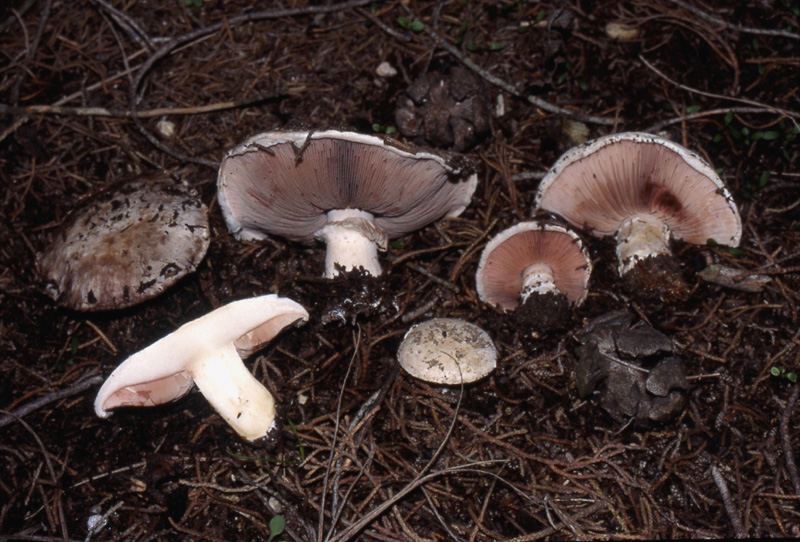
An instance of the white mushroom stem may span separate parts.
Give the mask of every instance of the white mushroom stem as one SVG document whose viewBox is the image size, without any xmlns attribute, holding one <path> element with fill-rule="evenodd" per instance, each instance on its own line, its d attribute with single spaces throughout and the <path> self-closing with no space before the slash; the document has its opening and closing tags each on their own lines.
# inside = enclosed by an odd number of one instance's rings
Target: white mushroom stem
<svg viewBox="0 0 800 542">
<path fill-rule="evenodd" d="M 186 394 L 194 382 L 213 407 L 238 434 L 251 441 L 268 435 L 275 418 L 275 404 L 273 396 L 246 368 L 240 356 L 254 351 L 276 336 L 284 327 L 299 320 L 308 320 L 308 314 L 302 306 L 288 299 L 278 297 L 273 294 L 232 302 L 182 326 L 177 330 L 128 358 L 111 374 L 101 388 L 95 401 L 95 412 L 104 419 L 110 415 L 109 409 L 124 406 L 151 406 L 175 400 Z"/>
<path fill-rule="evenodd" d="M 641 214 L 632 216 L 623 221 L 616 233 L 617 253 L 619 264 L 618 268 L 620 275 L 624 275 L 632 269 L 636 264 L 644 259 L 664 254 L 670 254 L 669 243 L 670 233 L 668 227 L 654 216 Z"/>
<path fill-rule="evenodd" d="M 523 272 L 522 287 L 520 295 L 523 305 L 531 294 L 541 295 L 550 292 L 557 291 L 554 280 L 555 280 L 554 274 L 552 269 L 549 265 L 542 263 L 536 263 L 526 268 Z"/>
<path fill-rule="evenodd" d="M 361 267 L 366 272 L 374 276 L 380 276 L 381 270 L 377 254 L 379 249 L 385 250 L 387 246 L 387 235 L 374 224 L 372 214 L 356 209 L 344 209 L 327 212 L 328 223 L 316 235 L 326 243 L 325 278 L 333 278 L 339 275 L 336 265 L 342 266 L 346 272 Z"/>
</svg>

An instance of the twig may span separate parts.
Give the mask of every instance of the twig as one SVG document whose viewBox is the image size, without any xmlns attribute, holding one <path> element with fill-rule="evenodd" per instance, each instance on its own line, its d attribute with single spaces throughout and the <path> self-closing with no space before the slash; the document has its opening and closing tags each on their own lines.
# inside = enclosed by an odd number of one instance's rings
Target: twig
<svg viewBox="0 0 800 542">
<path fill-rule="evenodd" d="M 747 535 L 743 526 L 740 512 L 737 506 L 733 501 L 724 478 L 715 465 L 712 465 L 711 470 L 712 476 L 720 492 L 727 513 L 733 526 L 736 538 L 743 538 Z"/>
<path fill-rule="evenodd" d="M 432 281 L 450 289 L 456 293 L 460 293 L 460 289 L 458 286 L 447 280 L 439 277 L 429 271 L 421 266 L 416 264 L 409 263 L 405 265 L 411 269 L 423 275 Z"/>
<path fill-rule="evenodd" d="M 29 424 L 13 413 L 0 409 L 0 413 L 4 413 L 6 417 L 11 417 L 21 425 L 30 433 L 38 445 L 43 455 L 45 464 L 50 474 L 54 488 L 59 488 L 59 481 L 52 463 L 49 453 L 38 435 Z M 53 505 L 57 509 L 59 524 L 61 531 L 61 540 L 67 542 L 70 540 L 67 528 L 61 497 L 62 492 L 57 489 Z"/>
<path fill-rule="evenodd" d="M 750 27 L 746 27 L 725 21 L 707 13 L 681 0 L 670 0 L 675 4 L 701 18 L 722 26 L 739 32 L 759 35 L 778 36 L 793 39 L 800 39 L 800 34 L 795 33 L 783 30 L 767 29 L 762 29 Z"/>
<path fill-rule="evenodd" d="M 80 382 L 70 387 L 48 394 L 19 407 L 6 415 L 0 417 L 0 428 L 1 428 L 14 422 L 46 405 L 62 399 L 76 395 L 102 382 L 104 377 L 97 375 Z"/>
<path fill-rule="evenodd" d="M 708 92 L 693 88 L 673 80 L 649 62 L 640 53 L 638 57 L 643 64 L 669 83 L 681 89 L 692 93 L 711 98 L 731 101 L 745 104 L 783 115 L 792 119 L 796 126 L 800 127 L 795 119 L 800 118 L 800 113 L 781 108 L 763 104 L 754 100 L 743 98 L 739 98 Z"/>
<path fill-rule="evenodd" d="M 780 419 L 780 432 L 783 451 L 786 460 L 787 470 L 793 486 L 795 494 L 800 495 L 800 477 L 797 466 L 795 462 L 791 439 L 789 423 L 800 392 L 800 385 L 795 384 Z"/>
<path fill-rule="evenodd" d="M 532 95 L 525 95 L 508 83 L 483 69 L 466 56 L 457 48 L 444 39 L 426 25 L 420 21 L 423 26 L 423 30 L 441 47 L 447 50 L 462 63 L 487 81 L 516 97 L 524 99 L 542 110 L 555 114 L 577 119 L 582 122 L 610 126 L 617 124 L 620 119 L 587 115 L 579 111 L 572 111 L 552 104 Z"/>
<path fill-rule="evenodd" d="M 139 89 L 142 85 L 145 77 L 159 60 L 167 56 L 178 47 L 225 28 L 231 28 L 237 25 L 260 20 L 303 15 L 329 13 L 362 6 L 368 4 L 373 0 L 351 0 L 346 2 L 324 6 L 309 6 L 298 8 L 268 10 L 232 17 L 211 25 L 191 31 L 168 42 L 151 55 L 138 71 L 129 90 L 130 113 L 137 129 L 153 146 L 178 160 L 206 166 L 215 170 L 220 166 L 218 162 L 184 154 L 164 144 L 144 126 L 138 114 Z"/>
<path fill-rule="evenodd" d="M 351 525 L 341 533 L 329 541 L 338 542 L 350 539 L 396 503 L 406 495 L 429 480 L 451 471 L 458 471 L 460 467 L 449 468 L 426 475 L 426 474 L 439 458 L 451 436 L 456 424 L 461 404 L 464 394 L 464 387 L 463 382 L 460 387 L 460 393 L 449 428 L 437 449 L 427 463 L 412 481 L 390 498 L 365 515 L 358 521 Z M 487 464 L 487 462 L 479 462 L 461 466 L 465 468 L 481 464 Z"/>
<path fill-rule="evenodd" d="M 0 114 L 33 115 L 59 115 L 105 117 L 118 118 L 132 118 L 133 114 L 130 110 L 111 109 L 100 107 L 69 107 L 53 105 L 33 105 L 22 107 L 17 107 L 0 104 Z M 168 115 L 193 115 L 210 113 L 248 106 L 264 101 L 280 97 L 283 93 L 272 93 L 244 99 L 214 103 L 201 106 L 180 108 L 158 108 L 136 112 L 139 118 L 150 118 Z"/>
</svg>

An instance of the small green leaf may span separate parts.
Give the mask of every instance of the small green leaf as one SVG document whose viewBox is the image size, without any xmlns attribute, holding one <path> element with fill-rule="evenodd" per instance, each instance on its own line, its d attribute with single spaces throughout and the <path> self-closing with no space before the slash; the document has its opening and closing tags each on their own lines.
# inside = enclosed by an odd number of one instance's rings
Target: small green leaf
<svg viewBox="0 0 800 542">
<path fill-rule="evenodd" d="M 733 113 L 732 111 L 728 111 L 725 116 L 724 119 L 724 126 L 729 126 L 733 118 Z"/>
<path fill-rule="evenodd" d="M 398 25 L 405 29 L 410 29 L 411 25 L 411 21 L 408 17 L 404 16 L 398 16 L 397 21 Z"/>
<path fill-rule="evenodd" d="M 760 47 L 760 45 L 758 39 L 759 38 L 753 38 L 752 42 L 752 46 L 754 50 L 754 51 L 758 52 Z"/>
<path fill-rule="evenodd" d="M 695 113 L 701 110 L 701 106 L 695 105 L 690 106 L 686 107 L 685 112 L 689 114 L 694 113 Z"/>
<path fill-rule="evenodd" d="M 417 20 L 415 20 L 411 23 L 410 28 L 411 30 L 416 33 L 422 32 L 424 29 L 424 25 L 421 21 Z"/>
<path fill-rule="evenodd" d="M 503 49 L 506 45 L 500 42 L 492 42 L 487 47 L 489 51 L 497 51 Z"/>
<path fill-rule="evenodd" d="M 768 141 L 776 140 L 776 139 L 780 138 L 780 133 L 777 131 L 763 131 L 765 132 L 760 132 L 761 134 L 761 139 Z"/>
<path fill-rule="evenodd" d="M 284 532 L 285 528 L 285 518 L 281 515 L 276 515 L 270 520 L 269 527 L 270 531 L 270 535 L 269 539 L 270 541 Z"/>
<path fill-rule="evenodd" d="M 581 89 L 581 90 L 586 91 L 588 87 L 587 83 L 583 80 L 582 79 L 578 79 L 578 84 Z"/>
<path fill-rule="evenodd" d="M 780 368 L 776 367 L 773 366 L 770 370 L 771 375 L 777 377 L 781 376 L 782 371 Z"/>
<path fill-rule="evenodd" d="M 396 249 L 401 249 L 405 247 L 404 243 L 398 240 L 391 240 L 389 244 L 391 248 Z"/>
<path fill-rule="evenodd" d="M 759 180 L 758 186 L 759 188 L 763 188 L 768 182 L 770 178 L 770 174 L 769 171 L 764 171 L 766 172 L 763 172 Z"/>
<path fill-rule="evenodd" d="M 537 15 L 536 20 L 535 18 L 535 23 L 538 23 L 542 21 L 545 17 L 546 16 L 546 12 L 544 11 L 540 11 Z"/>
<path fill-rule="evenodd" d="M 480 47 L 474 44 L 472 44 L 470 43 L 465 46 L 468 51 L 475 52 L 480 50 Z"/>
<path fill-rule="evenodd" d="M 385 133 L 388 135 L 392 134 L 396 132 L 396 128 L 393 126 L 387 126 L 385 129 Z"/>
<path fill-rule="evenodd" d="M 796 373 L 792 372 L 788 372 L 785 376 L 790 382 L 795 383 L 796 383 L 798 379 L 798 375 Z"/>
<path fill-rule="evenodd" d="M 383 130 L 383 126 L 377 123 L 373 123 L 372 126 L 372 130 L 375 132 L 382 132 Z"/>
<path fill-rule="evenodd" d="M 719 143 L 723 138 L 723 135 L 720 133 L 716 133 L 713 139 L 714 144 L 715 143 Z"/>
<path fill-rule="evenodd" d="M 738 257 L 743 255 L 744 254 L 743 250 L 740 249 L 735 247 L 725 247 L 725 249 L 730 255 Z"/>
</svg>

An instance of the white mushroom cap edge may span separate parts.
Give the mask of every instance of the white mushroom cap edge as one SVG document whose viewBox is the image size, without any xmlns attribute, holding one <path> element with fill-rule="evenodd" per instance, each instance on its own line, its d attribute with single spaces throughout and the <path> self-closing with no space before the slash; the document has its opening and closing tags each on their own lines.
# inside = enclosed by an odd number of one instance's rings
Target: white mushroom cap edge
<svg viewBox="0 0 800 542">
<path fill-rule="evenodd" d="M 669 254 L 669 240 L 671 236 L 697 244 L 703 244 L 710 238 L 727 246 L 738 246 L 742 233 L 741 220 L 736 206 L 727 188 L 714 169 L 700 157 L 679 144 L 652 134 L 637 132 L 626 132 L 602 137 L 570 150 L 560 157 L 540 183 L 536 196 L 534 209 L 555 212 L 577 227 L 588 227 L 597 236 L 616 235 L 620 274 L 625 274 L 643 259 L 660 254 Z M 652 144 L 677 154 L 687 168 L 686 172 L 693 171 L 711 185 L 705 192 L 708 197 L 718 198 L 715 213 L 700 210 L 704 197 L 690 194 L 688 178 L 668 178 L 669 172 L 664 172 L 664 180 L 673 183 L 664 193 L 674 198 L 676 191 L 683 190 L 683 197 L 679 204 L 683 207 L 692 207 L 694 222 L 706 221 L 713 226 L 694 232 L 688 226 L 679 228 L 673 220 L 671 226 L 665 216 L 656 209 L 644 210 L 619 217 L 618 210 L 627 205 L 635 206 L 637 194 L 624 194 L 623 182 L 636 189 L 631 179 L 615 179 L 627 168 L 642 173 L 634 157 L 617 157 L 607 160 L 610 171 L 603 173 L 595 171 L 591 172 L 596 187 L 580 194 L 574 182 L 567 188 L 559 178 L 566 169 L 600 152 L 609 152 L 615 143 Z M 596 211 L 591 219 L 580 212 L 581 196 L 588 197 L 587 205 L 597 207 L 604 201 L 620 198 L 625 201 L 613 202 L 620 207 L 603 213 Z M 614 187 L 614 194 L 601 194 L 597 188 L 611 179 L 621 184 Z M 656 196 L 663 186 L 655 185 L 650 187 Z M 562 192 L 563 199 L 553 193 Z M 707 234 L 711 230 L 717 231 L 712 235 Z M 560 189 L 553 190 L 560 183 Z"/>
<path fill-rule="evenodd" d="M 320 193 L 314 194 L 312 187 L 300 191 L 311 190 L 305 197 L 314 199 L 313 206 L 325 213 L 325 219 L 303 216 L 302 206 L 290 203 L 285 204 L 292 215 L 291 219 L 280 219 L 289 225 L 290 235 L 283 224 L 284 232 L 278 234 L 296 241 L 308 238 L 305 231 L 313 221 L 320 224 L 313 229 L 315 237 L 326 242 L 325 278 L 332 278 L 338 275 L 337 266 L 341 266 L 347 271 L 360 267 L 373 276 L 381 275 L 381 267 L 377 257 L 378 250 L 387 250 L 388 239 L 417 229 L 439 218 L 458 216 L 466 208 L 477 185 L 477 176 L 474 172 L 464 178 L 463 189 L 454 192 L 454 197 L 443 210 L 421 224 L 407 229 L 401 225 L 401 215 L 376 217 L 370 211 L 352 206 L 342 208 L 320 203 Z M 226 165 L 229 160 L 257 151 L 271 153 L 271 147 L 288 143 L 293 145 L 296 153 L 302 153 L 304 146 L 316 140 L 331 139 L 382 148 L 402 157 L 435 162 L 443 170 L 453 174 L 463 174 L 462 170 L 454 167 L 443 157 L 433 153 L 407 151 L 378 136 L 334 130 L 316 131 L 275 131 L 255 135 L 226 153 L 219 170 L 218 187 L 218 199 L 228 228 L 238 239 L 254 241 L 267 238 L 266 229 L 257 229 L 245 224 L 236 215 L 228 179 L 233 167 Z M 400 194 L 422 204 L 430 204 L 430 198 L 415 196 L 410 188 L 414 180 L 407 178 L 393 179 L 391 192 L 388 188 L 376 192 L 393 195 L 394 200 L 380 205 L 396 213 Z M 375 170 L 384 165 L 376 164 Z"/>
<path fill-rule="evenodd" d="M 480 299 L 506 311 L 515 309 L 533 293 L 542 294 L 554 291 L 564 293 L 575 306 L 579 306 L 584 300 L 588 292 L 588 285 L 592 269 L 591 260 L 579 236 L 571 230 L 558 225 L 534 221 L 520 223 L 501 232 L 488 243 L 482 252 L 476 274 L 476 288 Z M 538 243 L 524 243 L 524 239 L 542 234 Z M 541 252 L 552 251 L 551 260 L 547 261 Z"/>
<path fill-rule="evenodd" d="M 94 404 L 96 414 L 103 419 L 111 414 L 110 409 L 125 406 L 152 406 L 175 400 L 188 393 L 194 383 L 215 409 L 236 432 L 245 439 L 252 441 L 267 436 L 274 423 L 276 410 L 273 396 L 247 369 L 242 359 L 260 348 L 272 339 L 285 327 L 299 321 L 307 321 L 308 313 L 302 306 L 291 300 L 271 294 L 232 302 L 182 326 L 177 330 L 128 358 L 113 371 L 99 391 Z"/>
</svg>

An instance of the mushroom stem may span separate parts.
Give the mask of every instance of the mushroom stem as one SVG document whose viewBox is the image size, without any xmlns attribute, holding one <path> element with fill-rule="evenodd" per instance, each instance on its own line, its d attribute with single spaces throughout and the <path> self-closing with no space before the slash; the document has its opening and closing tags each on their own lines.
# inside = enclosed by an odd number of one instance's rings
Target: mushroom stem
<svg viewBox="0 0 800 542">
<path fill-rule="evenodd" d="M 378 276 L 382 273 L 377 254 L 378 249 L 385 250 L 387 246 L 387 235 L 374 224 L 372 214 L 355 209 L 346 209 L 342 210 L 333 210 L 327 213 L 328 222 L 316 235 L 326 243 L 325 278 L 333 278 L 339 275 L 337 265 L 343 267 L 346 272 L 361 267 L 366 272 L 374 276 Z"/>
<path fill-rule="evenodd" d="M 274 424 L 276 412 L 274 397 L 250 372 L 242 362 L 235 347 L 231 346 L 222 352 L 218 351 L 200 361 L 190 372 L 197 387 L 222 418 L 242 437 L 249 440 L 254 440 L 268 434 Z"/>
<path fill-rule="evenodd" d="M 523 305 L 530 295 L 535 293 L 540 295 L 554 291 L 557 291 L 553 270 L 549 265 L 542 263 L 537 263 L 528 267 L 523 271 L 522 286 L 520 295 Z"/>
<path fill-rule="evenodd" d="M 638 263 L 644 259 L 659 255 L 670 255 L 669 243 L 670 233 L 668 227 L 657 218 L 651 215 L 640 214 L 629 217 L 623 221 L 616 233 L 617 253 L 619 264 L 618 268 L 620 275 L 625 275 Z"/>
</svg>

